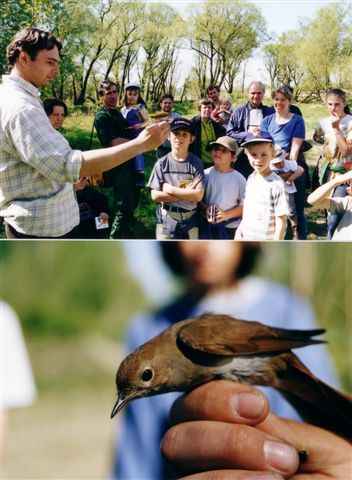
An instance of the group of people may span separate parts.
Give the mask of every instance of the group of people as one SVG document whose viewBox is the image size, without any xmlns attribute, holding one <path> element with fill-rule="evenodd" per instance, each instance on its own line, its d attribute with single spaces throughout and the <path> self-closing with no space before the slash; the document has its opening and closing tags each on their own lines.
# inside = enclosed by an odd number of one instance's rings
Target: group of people
<svg viewBox="0 0 352 480">
<path fill-rule="evenodd" d="M 292 239 L 307 239 L 307 224 L 304 210 L 306 203 L 306 193 L 311 183 L 309 169 L 303 153 L 311 148 L 311 144 L 305 140 L 305 124 L 300 109 L 292 103 L 292 90 L 287 86 L 281 86 L 272 92 L 273 108 L 262 104 L 266 87 L 260 82 L 255 81 L 250 84 L 248 102 L 232 111 L 227 119 L 222 118 L 223 104 L 219 99 L 219 89 L 213 85 L 207 89 L 208 97 L 199 102 L 200 115 L 189 121 L 185 117 L 171 122 L 171 153 L 156 162 L 149 181 L 152 199 L 158 203 L 156 235 L 157 239 L 180 238 L 190 238 L 258 240 L 280 240 L 285 238 L 288 222 Z M 317 168 L 320 187 L 307 198 L 309 203 L 327 210 L 328 238 L 338 240 L 351 240 L 351 167 L 352 143 L 347 136 L 352 129 L 351 116 L 347 112 L 345 93 L 339 89 L 330 89 L 326 98 L 329 117 L 323 119 L 320 128 L 315 131 L 313 139 L 324 143 L 324 149 Z"/>
<path fill-rule="evenodd" d="M 256 240 L 307 239 L 307 224 L 304 210 L 310 177 L 304 154 L 312 145 L 305 140 L 305 123 L 299 108 L 292 105 L 293 91 L 286 85 L 272 91 L 273 107 L 264 105 L 265 85 L 259 81 L 253 81 L 249 86 L 247 103 L 233 109 L 230 97 L 221 97 L 219 88 L 215 85 L 208 86 L 207 97 L 199 101 L 199 114 L 191 119 L 185 118 L 173 111 L 174 97 L 168 94 L 160 98 L 160 111 L 149 115 L 138 84 L 126 84 L 121 111 L 118 107 L 118 86 L 110 80 L 102 81 L 99 90 L 101 105 L 95 116 L 94 125 L 102 148 L 83 152 L 72 149 L 60 130 L 67 111 L 66 105 L 59 99 L 39 100 L 39 89 L 57 76 L 61 44 L 52 34 L 35 28 L 28 28 L 18 33 L 8 47 L 7 55 L 11 73 L 3 77 L 0 89 L 0 217 L 4 220 L 6 236 L 12 238 L 134 238 L 134 214 L 139 203 L 141 189 L 147 185 L 156 204 L 156 239 L 227 239 Z M 352 236 L 351 168 L 352 148 L 352 117 L 348 112 L 345 93 L 338 88 L 327 91 L 326 99 L 329 116 L 323 119 L 314 134 L 314 140 L 325 144 L 315 172 L 319 187 L 308 198 L 308 202 L 327 211 L 328 239 L 350 240 Z M 150 177 L 146 183 L 143 152 L 154 150 L 157 158 Z M 112 191 L 109 203 L 104 192 L 104 186 Z"/>
</svg>

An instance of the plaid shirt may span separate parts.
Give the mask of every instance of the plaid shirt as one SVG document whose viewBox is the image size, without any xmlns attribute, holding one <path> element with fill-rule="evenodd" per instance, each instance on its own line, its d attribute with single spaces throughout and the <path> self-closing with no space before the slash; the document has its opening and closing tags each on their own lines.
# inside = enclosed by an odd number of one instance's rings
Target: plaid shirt
<svg viewBox="0 0 352 480">
<path fill-rule="evenodd" d="M 70 232 L 79 222 L 79 211 L 72 183 L 78 180 L 82 161 L 82 152 L 73 151 L 64 137 L 52 127 L 46 115 L 39 97 L 40 93 L 33 85 L 14 74 L 3 75 L 0 90 L 0 216 L 17 231 L 24 234 L 42 237 L 58 237 Z"/>
</svg>

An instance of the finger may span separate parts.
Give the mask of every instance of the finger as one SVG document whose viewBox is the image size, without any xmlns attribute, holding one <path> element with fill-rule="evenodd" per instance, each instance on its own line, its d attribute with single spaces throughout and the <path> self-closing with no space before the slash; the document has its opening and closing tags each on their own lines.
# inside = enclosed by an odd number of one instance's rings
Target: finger
<svg viewBox="0 0 352 480">
<path fill-rule="evenodd" d="M 248 385 L 243 385 L 228 381 L 220 380 L 204 384 L 176 400 L 172 407 L 170 415 L 172 424 L 192 420 L 210 420 L 228 422 L 244 423 L 250 425 L 254 425 L 263 421 L 269 412 L 269 407 L 267 399 L 262 392 Z"/>
<path fill-rule="evenodd" d="M 305 452 L 305 460 L 301 462 L 299 470 L 300 473 L 321 471 L 327 474 L 331 473 L 332 478 L 336 475 L 336 464 L 341 470 L 341 478 L 349 478 L 352 468 L 352 448 L 349 442 L 338 436 L 332 433 L 315 426 L 303 423 L 296 422 L 292 420 L 282 419 L 270 413 L 265 421 L 257 427 L 261 430 L 292 445 L 298 452 Z"/>
<path fill-rule="evenodd" d="M 283 477 L 280 475 L 275 473 L 261 472 L 252 472 L 241 470 L 220 470 L 216 471 L 205 472 L 185 477 L 179 480 L 237 480 L 283 480 Z"/>
<path fill-rule="evenodd" d="M 161 450 L 166 459 L 187 472 L 197 472 L 207 470 L 223 468 L 243 468 L 258 471 L 273 471 L 285 475 L 292 475 L 297 471 L 299 464 L 298 454 L 292 446 L 274 439 L 270 436 L 251 426 L 242 425 L 219 422 L 196 421 L 183 423 L 170 428 L 166 433 L 161 444 Z"/>
</svg>

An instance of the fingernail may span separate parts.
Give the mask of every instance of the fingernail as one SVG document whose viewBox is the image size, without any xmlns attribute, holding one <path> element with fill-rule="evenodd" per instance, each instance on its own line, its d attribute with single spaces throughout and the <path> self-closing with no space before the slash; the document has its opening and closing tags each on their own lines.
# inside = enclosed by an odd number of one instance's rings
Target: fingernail
<svg viewBox="0 0 352 480">
<path fill-rule="evenodd" d="M 294 448 L 289 445 L 282 443 L 267 440 L 264 444 L 264 452 L 265 458 L 268 464 L 274 469 L 279 471 L 283 473 L 295 473 L 299 465 L 299 461 L 297 452 Z"/>
<path fill-rule="evenodd" d="M 283 478 L 282 476 L 275 473 L 265 473 L 261 474 L 260 473 L 256 474 L 253 474 L 247 477 L 248 476 L 244 477 L 248 480 L 283 480 Z"/>
<path fill-rule="evenodd" d="M 258 394 L 246 393 L 237 394 L 234 398 L 234 407 L 237 413 L 243 418 L 254 420 L 259 418 L 263 415 L 265 406 L 265 402 L 262 396 Z"/>
</svg>

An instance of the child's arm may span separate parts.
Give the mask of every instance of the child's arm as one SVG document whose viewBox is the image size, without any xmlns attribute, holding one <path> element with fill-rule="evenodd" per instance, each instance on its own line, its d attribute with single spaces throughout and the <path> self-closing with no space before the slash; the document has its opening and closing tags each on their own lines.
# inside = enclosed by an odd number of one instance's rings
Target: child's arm
<svg viewBox="0 0 352 480">
<path fill-rule="evenodd" d="M 176 197 L 166 193 L 167 192 L 152 189 L 151 192 L 151 197 L 154 202 L 159 203 L 165 202 L 163 203 L 170 203 L 175 202 L 179 199 Z"/>
<path fill-rule="evenodd" d="M 276 216 L 275 219 L 275 229 L 274 236 L 273 240 L 283 240 L 285 235 L 286 229 L 286 225 L 287 217 L 288 216 L 285 215 L 281 216 Z"/>
<path fill-rule="evenodd" d="M 176 199 L 194 202 L 200 202 L 202 199 L 204 194 L 204 190 L 202 182 L 195 186 L 188 186 L 185 188 L 176 187 L 167 183 L 163 183 L 163 192 L 169 195 L 176 197 Z"/>
<path fill-rule="evenodd" d="M 241 206 L 237 206 L 225 211 L 218 208 L 216 216 L 216 223 L 219 223 L 234 218 L 234 219 L 242 216 L 243 208 L 242 204 Z"/>
<path fill-rule="evenodd" d="M 328 182 L 322 185 L 309 195 L 307 200 L 311 205 L 320 208 L 330 209 L 330 195 L 335 187 L 344 183 L 348 181 L 352 180 L 352 169 L 346 173 L 341 175 L 338 175 Z"/>
<path fill-rule="evenodd" d="M 296 179 L 300 177 L 304 172 L 304 171 L 303 167 L 299 166 L 297 166 L 297 169 L 293 172 L 287 172 L 290 173 L 290 174 L 286 180 L 286 181 L 291 183 Z"/>
</svg>

